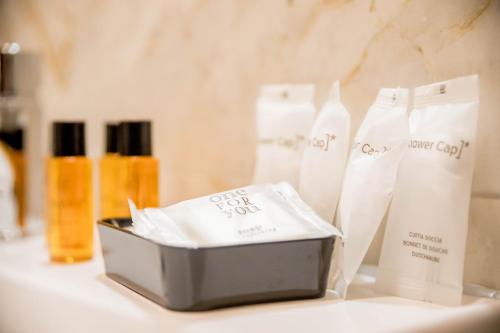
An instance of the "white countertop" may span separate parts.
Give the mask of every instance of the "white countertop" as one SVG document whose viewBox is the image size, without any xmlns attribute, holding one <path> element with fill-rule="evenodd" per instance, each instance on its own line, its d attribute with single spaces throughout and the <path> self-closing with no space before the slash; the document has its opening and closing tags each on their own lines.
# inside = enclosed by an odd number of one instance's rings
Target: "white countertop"
<svg viewBox="0 0 500 333">
<path fill-rule="evenodd" d="M 215 332 L 219 333 L 230 332 L 343 332 L 500 332 L 500 301 L 464 295 L 462 307 L 447 307 L 393 297 L 377 295 L 372 289 L 373 280 L 370 276 L 358 275 L 350 293 L 350 299 L 346 301 L 335 299 L 331 293 L 323 299 L 274 303 L 237 307 L 212 311 L 193 313 L 172 312 L 161 307 L 106 277 L 100 251 L 91 262 L 71 265 L 50 264 L 41 236 L 8 243 L 0 243 L 0 332 L 12 333 L 23 332 L 75 333 L 80 332 Z"/>
</svg>

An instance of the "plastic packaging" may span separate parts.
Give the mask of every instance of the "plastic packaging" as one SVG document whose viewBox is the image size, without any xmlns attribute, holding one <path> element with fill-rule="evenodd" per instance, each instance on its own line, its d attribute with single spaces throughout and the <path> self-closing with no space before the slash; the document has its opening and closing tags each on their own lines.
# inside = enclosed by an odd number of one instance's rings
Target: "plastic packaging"
<svg viewBox="0 0 500 333">
<path fill-rule="evenodd" d="M 380 90 L 376 100 L 367 113 L 356 135 L 355 140 L 346 169 L 337 215 L 337 223 L 344 236 L 341 242 L 336 243 L 334 267 L 333 273 L 330 281 L 340 296 L 345 297 L 349 285 L 357 272 L 388 207 L 394 187 L 399 163 L 408 143 L 407 89 L 384 89 Z"/>
<path fill-rule="evenodd" d="M 257 136 L 258 142 L 256 156 L 256 163 L 253 184 L 288 182 L 297 190 L 300 164 L 307 137 L 315 117 L 315 108 L 313 103 L 314 91 L 314 85 L 289 85 L 285 84 L 262 86 L 257 104 Z"/>
<path fill-rule="evenodd" d="M 340 100 L 340 89 L 339 84 L 337 80 L 333 85 L 329 98 L 322 108 L 312 127 L 307 144 L 303 154 L 300 171 L 299 184 L 299 192 L 302 199 L 316 211 L 322 218 L 331 223 L 333 222 L 340 192 L 349 147 L 350 127 L 350 115 Z"/>
<path fill-rule="evenodd" d="M 410 115 L 410 129 L 411 139 L 400 167 L 397 186 L 389 214 L 377 277 L 377 286 L 381 291 L 405 297 L 449 305 L 457 305 L 461 303 L 463 271 L 468 222 L 470 197 L 474 160 L 475 141 L 479 102 L 479 85 L 477 76 L 469 76 L 416 88 L 414 102 L 415 106 Z"/>
<path fill-rule="evenodd" d="M 323 220 L 309 207 L 302 201 L 294 189 L 287 182 L 274 185 L 270 184 L 248 186 L 181 202 L 165 208 L 148 208 L 138 211 L 132 201 L 130 205 L 133 223 L 133 232 L 144 237 L 166 245 L 193 248 L 236 245 L 267 242 L 319 238 L 339 234 L 336 228 Z"/>
</svg>

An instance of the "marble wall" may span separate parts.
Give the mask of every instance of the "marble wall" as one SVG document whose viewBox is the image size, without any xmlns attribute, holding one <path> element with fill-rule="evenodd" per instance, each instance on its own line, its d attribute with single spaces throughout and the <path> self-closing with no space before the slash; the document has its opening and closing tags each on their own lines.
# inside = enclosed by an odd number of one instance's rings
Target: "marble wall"
<svg viewBox="0 0 500 333">
<path fill-rule="evenodd" d="M 154 119 L 154 151 L 161 160 L 162 204 L 249 183 L 251 179 L 255 155 L 254 104 L 258 87 L 263 83 L 294 82 L 311 82 L 317 84 L 317 104 L 322 102 L 334 79 L 341 79 L 343 101 L 352 114 L 355 129 L 380 87 L 409 87 L 478 72 L 481 82 L 481 104 L 477 155 L 465 279 L 500 289 L 500 263 L 494 256 L 500 252 L 500 159 L 498 155 L 500 151 L 500 0 L 380 0 L 362 1 L 340 0 L 219 0 L 148 1 L 90 0 L 86 1 L 32 0 L 0 0 L 0 40 L 18 40 L 26 50 L 40 53 L 43 65 L 38 99 L 43 112 L 43 129 L 53 119 L 87 119 L 89 129 L 89 153 L 97 158 L 103 150 L 103 121 L 118 119 Z M 378 261 L 376 243 L 367 258 L 368 263 Z M 44 139 L 42 149 L 46 151 L 47 145 Z"/>
</svg>

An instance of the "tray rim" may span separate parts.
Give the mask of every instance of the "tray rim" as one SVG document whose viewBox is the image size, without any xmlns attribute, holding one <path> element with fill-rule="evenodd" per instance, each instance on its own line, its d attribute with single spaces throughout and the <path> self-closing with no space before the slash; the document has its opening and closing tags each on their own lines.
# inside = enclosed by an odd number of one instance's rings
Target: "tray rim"
<svg viewBox="0 0 500 333">
<path fill-rule="evenodd" d="M 333 239 L 334 242 L 338 236 L 333 234 L 325 237 L 305 238 L 294 239 L 290 240 L 274 241 L 263 242 L 253 243 L 237 244 L 217 246 L 202 246 L 194 248 L 170 245 L 158 242 L 134 233 L 131 231 L 112 224 L 108 221 L 117 219 L 124 220 L 131 220 L 131 218 L 108 218 L 106 219 L 100 219 L 96 222 L 99 225 L 117 230 L 117 231 L 126 233 L 159 246 L 172 249 L 187 250 L 194 250 L 217 249 L 233 248 L 237 247 L 239 248 L 244 247 L 262 245 L 277 244 L 292 243 L 296 242 L 313 241 L 321 241 L 329 239 Z"/>
</svg>

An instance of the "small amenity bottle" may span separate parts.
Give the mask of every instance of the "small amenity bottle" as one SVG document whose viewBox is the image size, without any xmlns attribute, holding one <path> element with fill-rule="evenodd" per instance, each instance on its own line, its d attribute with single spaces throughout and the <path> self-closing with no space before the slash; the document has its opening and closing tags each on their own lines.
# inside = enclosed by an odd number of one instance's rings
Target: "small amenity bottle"
<svg viewBox="0 0 500 333">
<path fill-rule="evenodd" d="M 20 69 L 19 56 L 20 48 L 17 43 L 6 43 L 1 46 L 0 55 L 0 142 L 4 151 L 8 157 L 14 173 L 14 190 L 17 215 L 17 227 L 16 234 L 20 235 L 25 225 L 25 168 L 24 139 L 24 127 L 20 119 L 23 108 L 23 97 L 19 95 L 18 82 L 16 82 L 17 73 Z"/>
<path fill-rule="evenodd" d="M 121 170 L 117 187 L 120 191 L 120 206 L 119 217 L 130 217 L 130 213 L 128 205 L 127 199 L 131 199 L 136 205 L 140 209 L 148 207 L 157 207 L 159 202 L 158 187 L 159 178 L 158 171 L 158 160 L 152 156 L 151 121 L 127 121 L 120 123 L 118 137 L 119 138 L 118 149 Z"/>
<path fill-rule="evenodd" d="M 100 161 L 100 215 L 101 219 L 120 217 L 120 204 L 117 187 L 120 171 L 120 162 L 122 162 L 119 156 L 117 147 L 118 143 L 117 133 L 118 131 L 118 124 L 108 123 L 105 128 L 106 134 L 106 149 L 105 154 Z"/>
<path fill-rule="evenodd" d="M 91 259 L 93 252 L 93 220 L 92 175 L 92 161 L 85 156 L 85 127 L 83 122 L 54 122 L 52 130 L 52 154 L 47 163 L 47 238 L 51 261 L 56 262 L 71 263 Z"/>
</svg>

